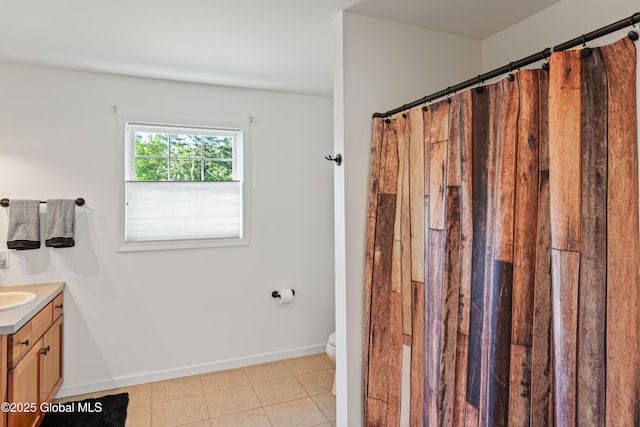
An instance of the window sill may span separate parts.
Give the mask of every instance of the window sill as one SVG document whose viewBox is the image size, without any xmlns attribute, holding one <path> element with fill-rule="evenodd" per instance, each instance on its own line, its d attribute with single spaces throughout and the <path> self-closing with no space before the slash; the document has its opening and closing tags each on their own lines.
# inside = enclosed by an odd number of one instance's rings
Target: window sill
<svg viewBox="0 0 640 427">
<path fill-rule="evenodd" d="M 247 237 L 242 239 L 218 239 L 186 240 L 160 241 L 135 242 L 123 243 L 117 251 L 120 253 L 148 251 L 174 250 L 189 249 L 207 248 L 228 247 L 249 246 L 249 241 Z"/>
</svg>

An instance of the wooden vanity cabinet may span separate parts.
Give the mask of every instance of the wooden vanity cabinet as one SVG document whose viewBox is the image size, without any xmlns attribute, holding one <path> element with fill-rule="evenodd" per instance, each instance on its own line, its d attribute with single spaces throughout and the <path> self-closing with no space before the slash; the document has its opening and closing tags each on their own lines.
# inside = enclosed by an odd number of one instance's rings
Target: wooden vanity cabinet
<svg viewBox="0 0 640 427">
<path fill-rule="evenodd" d="M 51 402 L 62 383 L 63 349 L 63 307 L 62 292 L 48 304 L 34 316 L 17 332 L 8 336 L 6 348 L 7 357 L 6 372 L 6 389 L 7 403 L 18 405 L 14 409 L 23 409 L 4 413 L 1 425 L 12 427 L 31 427 L 38 426 L 42 421 L 44 414 L 41 410 L 42 402 Z"/>
</svg>

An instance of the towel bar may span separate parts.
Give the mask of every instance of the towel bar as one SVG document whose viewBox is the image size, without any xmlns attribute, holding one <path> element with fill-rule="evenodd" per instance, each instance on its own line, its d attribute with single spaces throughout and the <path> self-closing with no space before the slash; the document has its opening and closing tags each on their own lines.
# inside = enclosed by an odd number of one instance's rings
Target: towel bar
<svg viewBox="0 0 640 427">
<path fill-rule="evenodd" d="M 4 207 L 8 207 L 10 205 L 10 201 L 8 198 L 4 198 L 0 200 L 0 206 Z M 85 203 L 85 199 L 83 198 L 78 198 L 75 200 L 75 204 L 78 206 L 83 206 Z M 46 201 L 40 201 L 40 203 L 46 203 Z"/>
</svg>

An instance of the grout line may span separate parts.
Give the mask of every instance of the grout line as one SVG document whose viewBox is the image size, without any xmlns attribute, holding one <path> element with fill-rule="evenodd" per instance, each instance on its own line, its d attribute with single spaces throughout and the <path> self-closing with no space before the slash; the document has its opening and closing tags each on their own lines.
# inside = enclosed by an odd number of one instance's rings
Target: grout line
<svg viewBox="0 0 640 427">
<path fill-rule="evenodd" d="M 310 394 L 299 379 L 297 375 L 296 377 L 294 374 L 295 381 L 296 380 L 302 389 L 306 394 L 308 398 L 311 398 L 311 396 Z M 315 405 L 315 402 L 314 403 Z"/>
<path fill-rule="evenodd" d="M 325 418 L 325 422 L 330 422 L 327 416 L 317 404 L 313 398 L 313 397 L 307 390 L 297 377 L 299 376 L 293 375 L 296 380 L 300 385 L 307 395 L 306 399 L 310 399 L 313 404 L 320 413 Z M 317 424 L 320 425 L 322 424 Z"/>
<path fill-rule="evenodd" d="M 259 403 L 261 408 L 264 408 L 262 401 L 259 396 L 255 389 L 254 385 L 251 383 L 250 382 L 250 386 Z"/>
<path fill-rule="evenodd" d="M 325 419 L 324 423 L 331 423 L 331 422 L 326 415 L 313 399 L 314 398 L 310 397 L 311 400 L 315 406 Z M 321 423 L 317 424 L 319 425 L 323 424 Z"/>
<path fill-rule="evenodd" d="M 204 392 L 204 386 L 202 382 L 202 375 L 198 375 L 199 379 L 199 381 L 202 393 L 202 398 L 203 396 L 205 408 L 207 412 L 207 416 L 208 420 L 212 420 L 211 419 L 211 414 L 208 407 L 206 395 Z M 211 422 L 209 421 L 209 425 L 211 425 Z"/>
<path fill-rule="evenodd" d="M 265 406 L 261 406 L 261 408 L 260 408 L 264 414 L 269 424 L 269 425 L 273 427 L 273 424 L 264 407 Z"/>
</svg>

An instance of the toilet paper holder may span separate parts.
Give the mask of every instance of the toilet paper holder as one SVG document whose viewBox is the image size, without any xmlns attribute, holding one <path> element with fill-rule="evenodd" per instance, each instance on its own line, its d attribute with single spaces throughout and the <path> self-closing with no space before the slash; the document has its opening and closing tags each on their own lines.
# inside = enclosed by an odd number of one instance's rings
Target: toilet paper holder
<svg viewBox="0 0 640 427">
<path fill-rule="evenodd" d="M 280 298 L 280 293 L 277 291 L 273 291 L 271 294 L 272 297 L 275 298 Z M 292 294 L 295 295 L 295 290 L 292 289 Z"/>
</svg>

